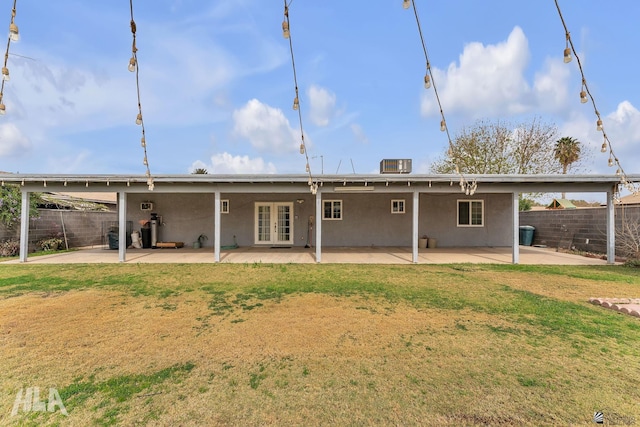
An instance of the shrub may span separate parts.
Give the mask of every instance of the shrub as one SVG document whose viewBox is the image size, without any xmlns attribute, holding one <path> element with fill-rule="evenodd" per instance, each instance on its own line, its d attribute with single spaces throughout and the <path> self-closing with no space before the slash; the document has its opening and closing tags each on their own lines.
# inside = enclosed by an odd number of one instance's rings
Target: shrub
<svg viewBox="0 0 640 427">
<path fill-rule="evenodd" d="M 0 257 L 8 257 L 15 256 L 19 254 L 19 240 L 11 239 L 0 243 Z"/>
<path fill-rule="evenodd" d="M 623 265 L 627 267 L 640 268 L 640 259 L 628 259 Z"/>
<path fill-rule="evenodd" d="M 58 234 L 47 237 L 38 241 L 36 245 L 45 251 L 50 251 L 59 250 L 63 249 L 64 240 Z"/>
</svg>

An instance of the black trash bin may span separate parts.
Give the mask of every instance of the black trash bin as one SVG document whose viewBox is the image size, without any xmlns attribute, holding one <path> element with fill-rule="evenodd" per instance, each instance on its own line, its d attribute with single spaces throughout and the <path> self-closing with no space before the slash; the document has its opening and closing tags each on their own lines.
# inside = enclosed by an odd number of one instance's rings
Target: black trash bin
<svg viewBox="0 0 640 427">
<path fill-rule="evenodd" d="M 143 228 L 141 229 L 142 247 L 145 248 L 151 248 L 151 229 L 149 228 Z"/>
<path fill-rule="evenodd" d="M 115 249 L 119 249 L 119 237 L 118 232 L 114 230 L 110 230 L 107 235 L 108 239 L 108 243 L 109 249 L 113 250 Z"/>
<path fill-rule="evenodd" d="M 535 231 L 535 227 L 531 226 L 520 226 L 519 229 L 519 243 L 520 245 L 531 246 L 533 242 L 534 233 Z"/>
</svg>

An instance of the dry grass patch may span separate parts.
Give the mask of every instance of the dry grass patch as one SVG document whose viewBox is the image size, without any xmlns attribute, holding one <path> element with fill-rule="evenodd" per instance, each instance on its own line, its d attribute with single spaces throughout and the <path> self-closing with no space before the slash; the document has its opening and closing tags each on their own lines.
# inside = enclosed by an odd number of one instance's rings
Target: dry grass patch
<svg viewBox="0 0 640 427">
<path fill-rule="evenodd" d="M 640 375 L 635 366 L 640 355 L 640 322 L 587 304 L 570 289 L 609 286 L 629 291 L 639 288 L 637 277 L 612 269 L 626 279 L 605 283 L 597 270 L 592 277 L 575 278 L 542 271 L 500 271 L 459 266 L 414 267 L 234 266 L 128 266 L 90 270 L 23 268 L 12 271 L 0 270 L 0 372 L 0 423 L 27 425 L 438 425 L 534 425 L 590 423 L 594 410 L 609 408 L 619 414 L 636 416 Z M 58 388 L 70 414 L 66 417 L 57 413 L 10 413 L 18 389 L 33 386 Z M 553 278 L 559 286 L 544 287 Z"/>
</svg>

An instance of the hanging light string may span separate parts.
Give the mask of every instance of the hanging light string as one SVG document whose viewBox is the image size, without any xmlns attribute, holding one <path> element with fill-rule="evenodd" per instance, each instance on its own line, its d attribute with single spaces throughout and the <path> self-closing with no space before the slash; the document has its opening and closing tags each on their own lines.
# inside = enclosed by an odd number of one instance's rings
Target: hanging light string
<svg viewBox="0 0 640 427">
<path fill-rule="evenodd" d="M 6 48 L 2 70 L 2 80 L 0 84 L 0 115 L 5 115 L 6 111 L 6 107 L 3 101 L 5 82 L 10 80 L 9 70 L 7 66 L 11 41 L 15 42 L 19 41 L 19 31 L 17 25 L 15 24 L 16 8 L 16 4 L 17 0 L 14 0 L 13 5 L 10 24 L 9 29 L 9 34 Z"/>
<path fill-rule="evenodd" d="M 282 23 L 282 30 L 284 38 L 288 39 L 289 43 L 291 60 L 293 70 L 293 74 L 295 89 L 295 95 L 293 103 L 293 110 L 297 111 L 298 115 L 301 137 L 300 150 L 300 154 L 304 155 L 306 163 L 305 169 L 308 176 L 308 184 L 312 194 L 317 194 L 318 184 L 313 179 L 309 162 L 309 156 L 305 141 L 301 108 L 300 108 L 298 84 L 293 45 L 290 30 L 289 7 L 293 0 L 290 1 L 284 0 L 284 19 Z"/>
<path fill-rule="evenodd" d="M 133 14 L 133 0 L 130 0 L 131 27 L 132 37 L 132 56 L 129 62 L 128 70 L 135 73 L 136 87 L 138 107 L 138 113 L 136 119 L 136 124 L 141 126 L 141 131 L 142 135 L 141 140 L 141 144 L 144 153 L 143 164 L 146 169 L 146 174 L 148 189 L 153 192 L 155 186 L 153 178 L 150 171 L 148 159 L 145 128 L 141 104 L 139 76 L 139 66 L 137 56 L 136 35 L 137 29 Z"/>
<path fill-rule="evenodd" d="M 602 153 L 609 153 L 608 166 L 611 167 L 616 166 L 616 174 L 620 177 L 621 183 L 627 190 L 634 194 L 640 194 L 640 185 L 630 181 L 614 151 L 613 147 L 606 133 L 601 115 L 596 105 L 595 100 L 590 91 L 587 83 L 582 64 L 574 46 L 571 36 L 563 16 L 558 0 L 554 1 L 565 32 L 566 40 L 566 44 L 563 55 L 565 64 L 571 62 L 572 58 L 571 54 L 575 55 L 581 77 L 582 85 L 581 87 L 580 98 L 581 103 L 586 103 L 590 100 L 597 118 L 596 123 L 596 129 L 603 133 L 603 141 L 601 149 Z"/>
<path fill-rule="evenodd" d="M 449 146 L 448 153 L 455 167 L 455 173 L 460 176 L 460 183 L 461 191 L 468 195 L 473 195 L 477 188 L 477 183 L 474 179 L 471 183 L 466 179 L 464 175 L 460 170 L 457 157 L 455 154 L 454 147 L 449 131 L 443 110 L 436 84 L 431 67 L 428 52 L 422 31 L 417 9 L 415 5 L 415 0 L 403 0 L 403 8 L 407 9 L 413 6 L 414 13 L 419 34 L 426 62 L 426 73 L 424 77 L 424 83 L 425 89 L 429 89 L 433 87 L 434 92 L 438 105 L 441 118 L 440 126 L 440 130 L 446 133 Z"/>
</svg>

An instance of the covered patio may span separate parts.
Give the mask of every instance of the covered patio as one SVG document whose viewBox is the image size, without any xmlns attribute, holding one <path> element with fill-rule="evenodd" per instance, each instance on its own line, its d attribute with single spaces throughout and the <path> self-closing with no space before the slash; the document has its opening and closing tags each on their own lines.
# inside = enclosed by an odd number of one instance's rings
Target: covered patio
<svg viewBox="0 0 640 427">
<path fill-rule="evenodd" d="M 350 264 L 413 264 L 413 254 L 411 248 L 401 247 L 323 247 L 323 263 Z M 512 249 L 508 247 L 476 247 L 472 248 L 452 248 L 418 249 L 419 264 L 457 264 L 461 263 L 480 264 L 512 264 Z M 279 248 L 242 247 L 235 249 L 221 251 L 220 263 L 305 264 L 317 263 L 314 248 Z M 180 249 L 128 249 L 126 263 L 215 263 L 216 259 L 211 249 L 180 248 Z M 534 265 L 607 265 L 607 260 L 589 258 L 578 255 L 560 252 L 547 248 L 520 246 L 520 263 Z M 29 257 L 29 264 L 121 263 L 118 251 L 99 248 L 87 248 L 81 250 L 34 257 Z M 18 259 L 6 263 L 19 263 Z"/>
<path fill-rule="evenodd" d="M 566 259 L 540 257 L 544 253 L 519 245 L 519 198 L 522 193 L 588 192 L 605 194 L 607 201 L 606 222 L 607 262 L 612 265 L 615 260 L 615 214 L 613 200 L 620 182 L 619 176 L 569 175 L 468 175 L 465 182 L 473 183 L 472 191 L 461 192 L 462 178 L 458 175 L 375 174 L 369 175 L 320 175 L 314 182 L 304 175 L 162 175 L 154 178 L 155 190 L 150 192 L 145 176 L 101 175 L 36 175 L 0 174 L 3 181 L 20 185 L 22 192 L 22 213 L 20 235 L 20 262 L 27 262 L 29 234 L 28 210 L 30 193 L 43 190 L 77 192 L 90 188 L 94 191 L 116 193 L 118 208 L 118 241 L 126 242 L 130 232 L 128 224 L 148 222 L 149 211 L 159 212 L 163 238 L 157 242 L 187 242 L 193 236 L 210 233 L 212 246 L 200 251 L 185 248 L 177 250 L 158 250 L 131 249 L 121 244 L 115 254 L 85 252 L 67 255 L 70 260 L 85 257 L 93 262 L 154 262 L 397 263 L 500 262 L 519 264 L 567 264 Z M 418 242 L 427 235 L 438 239 L 438 249 L 423 249 Z M 236 239 L 240 249 L 226 250 Z M 640 183 L 640 176 L 628 177 Z M 153 232 L 150 247 L 155 247 Z M 47 257 L 33 262 L 46 262 Z"/>
</svg>

